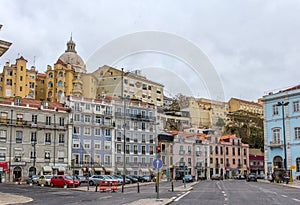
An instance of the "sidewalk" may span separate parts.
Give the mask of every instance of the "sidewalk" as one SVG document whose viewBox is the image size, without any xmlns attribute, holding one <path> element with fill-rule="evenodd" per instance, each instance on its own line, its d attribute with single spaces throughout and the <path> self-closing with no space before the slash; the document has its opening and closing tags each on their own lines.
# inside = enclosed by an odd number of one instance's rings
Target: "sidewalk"
<svg viewBox="0 0 300 205">
<path fill-rule="evenodd" d="M 33 200 L 32 198 L 21 196 L 13 194 L 4 193 L 0 192 L 0 205 L 1 205 L 18 204 L 30 202 Z"/>
<path fill-rule="evenodd" d="M 298 180 L 294 180 L 293 182 L 289 182 L 289 184 L 283 183 L 270 182 L 267 180 L 258 180 L 259 182 L 268 183 L 276 184 L 278 185 L 290 187 L 300 189 L 300 181 Z"/>
</svg>

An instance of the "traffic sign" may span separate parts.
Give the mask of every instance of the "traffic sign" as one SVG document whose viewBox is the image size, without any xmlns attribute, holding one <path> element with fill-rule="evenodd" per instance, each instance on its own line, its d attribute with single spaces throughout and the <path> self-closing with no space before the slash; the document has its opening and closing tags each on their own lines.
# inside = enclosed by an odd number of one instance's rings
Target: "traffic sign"
<svg viewBox="0 0 300 205">
<path fill-rule="evenodd" d="M 153 162 L 153 167 L 157 169 L 160 169 L 161 168 L 163 164 L 162 160 L 157 158 L 157 160 L 156 158 Z"/>
<path fill-rule="evenodd" d="M 290 169 L 296 169 L 296 165 L 292 165 L 291 164 Z"/>
</svg>

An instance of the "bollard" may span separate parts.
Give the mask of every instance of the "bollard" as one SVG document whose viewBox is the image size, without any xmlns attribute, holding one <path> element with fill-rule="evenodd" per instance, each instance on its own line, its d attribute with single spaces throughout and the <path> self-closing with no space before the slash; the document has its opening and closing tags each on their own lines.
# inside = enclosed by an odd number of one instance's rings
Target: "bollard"
<svg viewBox="0 0 300 205">
<path fill-rule="evenodd" d="M 171 185 L 171 189 L 173 193 L 174 191 L 174 185 L 172 180 Z"/>
<path fill-rule="evenodd" d="M 96 184 L 95 188 L 95 192 L 97 192 L 98 186 L 98 184 Z"/>
<path fill-rule="evenodd" d="M 155 191 L 157 194 L 157 183 L 155 183 Z"/>
<path fill-rule="evenodd" d="M 20 185 L 20 178 L 18 178 L 18 185 Z"/>
<path fill-rule="evenodd" d="M 140 193 L 140 190 L 139 183 L 137 183 L 137 193 Z"/>
</svg>

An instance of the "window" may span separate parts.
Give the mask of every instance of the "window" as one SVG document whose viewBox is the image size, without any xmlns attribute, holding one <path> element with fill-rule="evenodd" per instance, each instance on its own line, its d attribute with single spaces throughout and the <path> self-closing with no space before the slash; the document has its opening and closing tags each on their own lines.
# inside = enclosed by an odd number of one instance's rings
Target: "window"
<svg viewBox="0 0 300 205">
<path fill-rule="evenodd" d="M 65 138 L 65 137 L 64 133 L 60 133 L 59 136 L 59 144 L 64 144 Z"/>
<path fill-rule="evenodd" d="M 85 164 L 89 164 L 90 162 L 90 155 L 85 154 L 84 157 L 84 162 Z"/>
<path fill-rule="evenodd" d="M 100 136 L 101 134 L 101 129 L 99 128 L 95 128 L 95 136 Z"/>
<path fill-rule="evenodd" d="M 232 155 L 235 155 L 235 147 L 232 147 Z"/>
<path fill-rule="evenodd" d="M 6 161 L 6 149 L 1 149 L 0 147 L 0 161 Z"/>
<path fill-rule="evenodd" d="M 105 132 L 106 136 L 110 136 L 110 129 L 105 129 Z"/>
<path fill-rule="evenodd" d="M 77 154 L 73 154 L 72 159 L 74 160 L 74 164 L 79 164 L 79 155 Z"/>
<path fill-rule="evenodd" d="M 101 148 L 101 142 L 99 140 L 95 140 L 94 143 L 94 147 L 96 150 L 100 150 Z"/>
<path fill-rule="evenodd" d="M 65 122 L 64 124 L 65 118 L 61 117 L 59 119 L 59 126 L 64 126 Z"/>
<path fill-rule="evenodd" d="M 91 133 L 91 128 L 88 127 L 84 127 L 84 135 L 90 135 Z"/>
<path fill-rule="evenodd" d="M 80 147 L 80 140 L 78 139 L 73 139 L 73 148 L 75 149 L 79 149 Z"/>
<path fill-rule="evenodd" d="M 293 112 L 299 112 L 300 111 L 299 106 L 299 101 L 295 101 L 294 103 L 293 101 Z"/>
<path fill-rule="evenodd" d="M 23 114 L 17 114 L 17 124 L 23 124 Z"/>
<path fill-rule="evenodd" d="M 96 105 L 96 111 L 100 111 L 100 106 L 98 105 Z"/>
<path fill-rule="evenodd" d="M 79 120 L 80 122 L 80 114 L 74 114 L 74 121 L 78 122 Z"/>
<path fill-rule="evenodd" d="M 37 133 L 35 132 L 31 132 L 31 143 L 36 143 L 37 141 Z"/>
<path fill-rule="evenodd" d="M 294 128 L 295 132 L 295 139 L 299 140 L 300 138 L 300 127 L 296 127 Z"/>
<path fill-rule="evenodd" d="M 236 160 L 234 159 L 232 159 L 232 164 L 235 164 L 236 162 Z"/>
<path fill-rule="evenodd" d="M 280 143 L 281 139 L 281 135 L 280 137 L 281 133 L 281 129 L 279 128 L 274 128 L 272 131 L 273 143 L 277 144 Z"/>
<path fill-rule="evenodd" d="M 0 130 L 0 142 L 6 142 L 7 138 L 7 131 L 5 130 Z"/>
<path fill-rule="evenodd" d="M 279 107 L 275 104 L 276 105 L 272 105 L 273 113 L 273 115 L 279 115 Z"/>
<path fill-rule="evenodd" d="M 240 151 L 241 151 L 239 147 L 238 149 L 238 156 L 240 156 Z"/>
<path fill-rule="evenodd" d="M 247 151 L 245 147 L 244 149 L 244 156 L 248 155 L 247 154 Z"/>
<path fill-rule="evenodd" d="M 116 149 L 118 154 L 119 153 L 120 155 L 121 151 L 121 144 L 116 144 Z"/>
<path fill-rule="evenodd" d="M 23 132 L 21 131 L 16 131 L 16 143 L 22 143 Z"/>
<path fill-rule="evenodd" d="M 215 154 L 218 155 L 218 146 L 215 146 Z"/>
<path fill-rule="evenodd" d="M 298 158 L 300 157 L 296 158 L 296 172 L 300 172 L 300 158 Z M 0 160 L 1 162 L 1 158 Z"/>
<path fill-rule="evenodd" d="M 64 151 L 58 151 L 58 161 L 60 162 L 64 162 Z"/>
<path fill-rule="evenodd" d="M 86 110 L 90 110 L 90 107 L 91 105 L 87 103 L 86 106 Z"/>
<path fill-rule="evenodd" d="M 7 74 L 8 76 L 12 76 L 13 74 L 12 70 L 7 70 Z"/>
<path fill-rule="evenodd" d="M 227 146 L 226 148 L 225 151 L 226 149 L 225 154 L 228 155 L 229 154 L 229 150 Z"/>
<path fill-rule="evenodd" d="M 96 123 L 101 124 L 101 116 L 96 116 L 96 120 L 95 118 Z"/>
<path fill-rule="evenodd" d="M 32 115 L 32 124 L 37 124 L 37 115 Z"/>
<path fill-rule="evenodd" d="M 11 87 L 12 83 L 12 79 L 7 79 L 6 81 L 6 85 L 10 85 Z"/>
<path fill-rule="evenodd" d="M 105 155 L 104 158 L 104 163 L 110 165 L 111 163 L 111 156 L 109 155 Z"/>
<path fill-rule="evenodd" d="M 107 150 L 111 150 L 111 142 L 109 141 L 105 141 L 104 144 L 104 149 Z"/>
<path fill-rule="evenodd" d="M 142 154 L 145 155 L 146 153 L 146 146 L 142 146 L 141 149 L 142 147 Z"/>
<path fill-rule="evenodd" d="M 91 147 L 91 141 L 89 140 L 84 140 L 84 149 L 90 149 Z"/>
<path fill-rule="evenodd" d="M 45 151 L 45 160 L 50 160 L 50 151 Z"/>
<path fill-rule="evenodd" d="M 73 130 L 73 134 L 78 134 L 76 135 L 80 134 L 80 127 L 78 126 L 74 126 Z"/>
<path fill-rule="evenodd" d="M 50 116 L 46 116 L 46 125 L 51 125 L 51 117 Z"/>
<path fill-rule="evenodd" d="M 247 165 L 247 159 L 244 159 L 244 165 Z"/>
<path fill-rule="evenodd" d="M 45 136 L 45 144 L 51 144 L 51 133 L 46 133 Z"/>
<path fill-rule="evenodd" d="M 84 120 L 85 123 L 90 123 L 91 121 L 91 116 L 87 115 L 85 115 Z"/>
<path fill-rule="evenodd" d="M 220 155 L 223 155 L 223 147 L 221 145 L 220 150 Z"/>
</svg>

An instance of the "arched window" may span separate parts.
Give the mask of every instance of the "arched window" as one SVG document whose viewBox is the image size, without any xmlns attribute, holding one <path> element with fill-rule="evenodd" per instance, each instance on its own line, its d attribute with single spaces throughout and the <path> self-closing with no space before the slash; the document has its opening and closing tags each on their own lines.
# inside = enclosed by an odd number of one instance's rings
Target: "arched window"
<svg viewBox="0 0 300 205">
<path fill-rule="evenodd" d="M 61 70 L 58 74 L 58 77 L 63 77 L 63 72 Z"/>
<path fill-rule="evenodd" d="M 50 92 L 52 91 L 48 92 L 48 98 L 52 98 L 52 92 Z"/>
<path fill-rule="evenodd" d="M 53 73 L 52 72 L 48 74 L 49 79 L 50 78 L 53 78 Z"/>
<path fill-rule="evenodd" d="M 60 98 L 62 95 L 62 91 L 60 89 L 58 92 L 58 97 Z"/>
<path fill-rule="evenodd" d="M 48 83 L 48 88 L 52 88 L 53 87 L 53 83 L 51 82 Z"/>
<path fill-rule="evenodd" d="M 278 168 L 283 168 L 283 161 L 282 157 L 278 156 L 277 156 L 273 158 L 273 165 L 277 167 Z"/>
<path fill-rule="evenodd" d="M 62 87 L 63 86 L 63 82 L 60 80 L 58 83 L 58 87 Z"/>
</svg>

